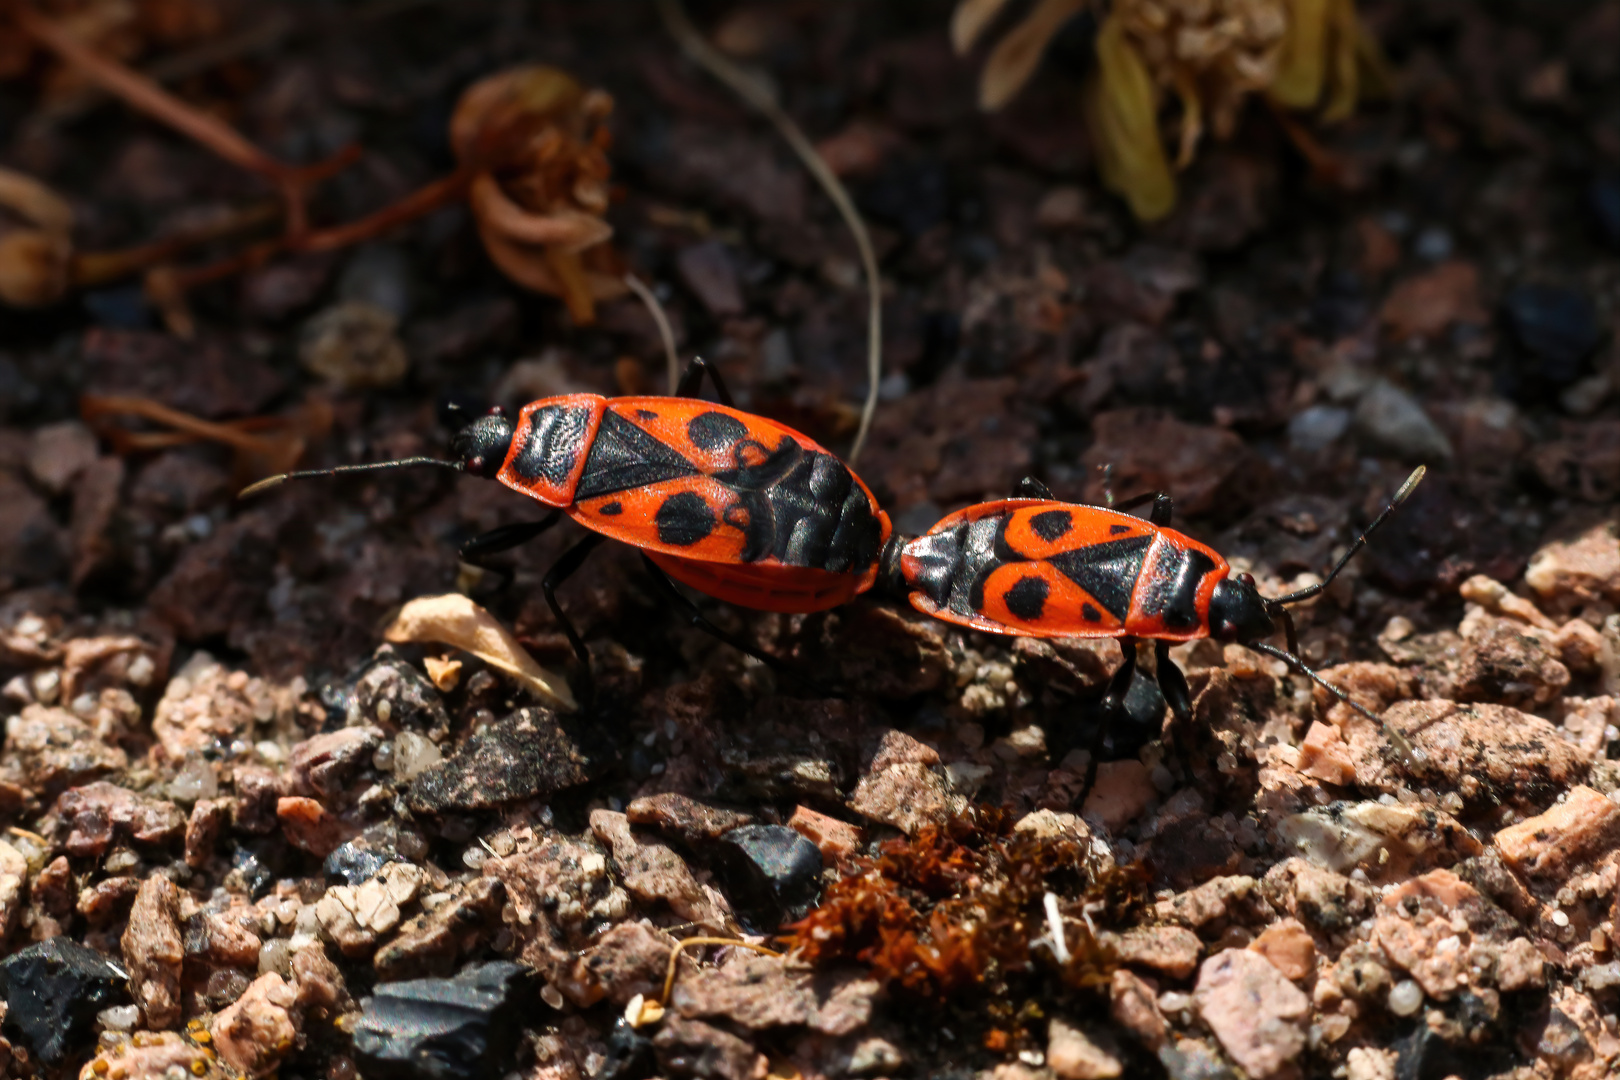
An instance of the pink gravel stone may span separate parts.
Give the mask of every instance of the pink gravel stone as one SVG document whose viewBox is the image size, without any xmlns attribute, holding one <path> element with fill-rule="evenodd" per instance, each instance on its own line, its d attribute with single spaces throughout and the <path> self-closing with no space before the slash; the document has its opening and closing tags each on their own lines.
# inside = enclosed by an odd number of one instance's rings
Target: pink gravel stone
<svg viewBox="0 0 1620 1080">
<path fill-rule="evenodd" d="M 212 1024 L 212 1036 L 221 1058 L 238 1071 L 250 1077 L 262 1076 L 274 1070 L 294 1047 L 297 1030 L 292 1013 L 296 998 L 295 990 L 279 974 L 267 973 L 255 980 L 237 1001 L 219 1013 Z"/>
<path fill-rule="evenodd" d="M 1233 1061 L 1255 1079 L 1290 1075 L 1305 1045 L 1303 1022 L 1310 1010 L 1310 1000 L 1261 955 L 1235 947 L 1221 952 L 1203 962 L 1194 995 L 1199 1013 Z"/>
<path fill-rule="evenodd" d="M 1494 842 L 1504 861 L 1526 877 L 1552 882 L 1563 882 L 1578 868 L 1596 861 L 1620 845 L 1620 805 L 1593 789 L 1580 784 L 1570 790 L 1565 801 L 1555 805 L 1544 813 L 1503 829 L 1495 835 Z"/>
<path fill-rule="evenodd" d="M 1315 973 L 1316 953 L 1314 942 L 1305 927 L 1295 919 L 1286 918 L 1268 927 L 1247 947 L 1262 956 L 1287 978 L 1297 983 Z"/>
<path fill-rule="evenodd" d="M 1347 747 L 1340 737 L 1338 728 L 1316 721 L 1309 729 L 1300 747 L 1299 771 L 1317 780 L 1336 785 L 1348 785 L 1355 780 L 1355 769 Z"/>
<path fill-rule="evenodd" d="M 1157 796 L 1147 769 L 1139 760 L 1125 760 L 1099 763 L 1095 783 L 1084 804 L 1082 816 L 1099 822 L 1112 833 L 1140 816 Z"/>
</svg>

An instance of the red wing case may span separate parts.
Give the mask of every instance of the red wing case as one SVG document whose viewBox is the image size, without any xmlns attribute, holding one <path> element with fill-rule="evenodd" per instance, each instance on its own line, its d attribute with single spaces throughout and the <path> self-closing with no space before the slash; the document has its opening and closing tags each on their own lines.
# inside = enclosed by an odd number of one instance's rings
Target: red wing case
<svg viewBox="0 0 1620 1080">
<path fill-rule="evenodd" d="M 805 436 L 773 421 L 709 402 L 665 397 L 633 397 L 608 400 L 574 487 L 570 515 L 588 528 L 670 560 L 658 560 L 674 576 L 725 600 L 770 610 L 808 610 L 747 601 L 742 595 L 782 567 L 851 578 L 853 596 L 871 585 L 890 523 L 864 484 L 836 457 Z M 707 585 L 690 579 L 697 570 L 676 572 L 676 560 L 688 564 L 709 564 Z M 753 572 L 733 578 L 735 590 L 718 591 L 727 566 L 747 567 Z"/>
<path fill-rule="evenodd" d="M 1038 637 L 1111 637 L 1128 635 L 1180 641 L 1206 636 L 1209 598 L 1217 582 L 1229 572 L 1226 562 L 1211 549 L 1176 532 L 1129 515 L 1102 508 L 1042 500 L 1014 499 L 976 505 L 945 518 L 924 536 L 907 543 L 900 563 L 914 607 L 939 619 L 990 632 Z"/>
</svg>

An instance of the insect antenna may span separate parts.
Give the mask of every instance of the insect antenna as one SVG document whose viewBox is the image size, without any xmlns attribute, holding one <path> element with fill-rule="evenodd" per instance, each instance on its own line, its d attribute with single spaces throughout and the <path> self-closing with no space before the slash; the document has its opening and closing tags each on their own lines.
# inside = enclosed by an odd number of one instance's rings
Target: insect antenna
<svg viewBox="0 0 1620 1080">
<path fill-rule="evenodd" d="M 1405 735 L 1368 709 L 1352 699 L 1344 690 L 1323 678 L 1295 653 L 1281 649 L 1263 642 L 1248 642 L 1246 647 L 1283 661 L 1351 708 L 1379 726 L 1382 733 L 1409 767 L 1416 767 L 1426 760 L 1424 753 L 1411 744 Z"/>
<path fill-rule="evenodd" d="M 1321 593 L 1336 577 L 1367 542 L 1372 533 L 1409 497 L 1424 477 L 1427 466 L 1419 466 L 1413 471 L 1379 515 L 1363 531 L 1321 582 L 1281 597 L 1270 598 L 1267 606 L 1278 606 L 1303 601 Z"/>
<path fill-rule="evenodd" d="M 259 481 L 238 492 L 238 498 L 247 498 L 289 480 L 328 477 L 353 473 L 370 472 L 417 466 L 437 466 L 463 472 L 463 466 L 457 462 L 424 457 L 413 457 L 392 461 L 332 467 L 324 469 L 298 471 L 275 475 Z"/>
</svg>

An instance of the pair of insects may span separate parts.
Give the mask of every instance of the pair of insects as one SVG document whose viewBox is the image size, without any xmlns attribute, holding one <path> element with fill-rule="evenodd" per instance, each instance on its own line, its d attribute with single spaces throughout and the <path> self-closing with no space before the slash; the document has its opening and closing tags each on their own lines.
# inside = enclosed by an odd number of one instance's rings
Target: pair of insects
<svg viewBox="0 0 1620 1080">
<path fill-rule="evenodd" d="M 589 653 L 556 598 L 556 589 L 602 541 L 612 538 L 639 548 L 656 583 L 695 625 L 769 664 L 771 658 L 713 626 L 672 581 L 746 608 L 803 614 L 835 607 L 870 589 L 905 596 L 916 609 L 948 622 L 992 633 L 1038 637 L 1118 637 L 1124 658 L 1105 695 L 1104 707 L 1120 707 L 1134 675 L 1138 638 L 1155 641 L 1157 681 L 1177 721 L 1191 720 L 1191 699 L 1184 676 L 1167 653 L 1172 644 L 1207 637 L 1238 643 L 1283 660 L 1348 704 L 1372 717 L 1302 661 L 1288 606 L 1321 593 L 1423 477 L 1419 467 L 1319 584 L 1269 599 L 1213 549 L 1171 528 L 1172 500 L 1162 492 L 1144 494 L 1109 508 L 1059 502 L 1038 480 L 1025 479 L 1010 498 L 955 511 L 920 537 L 899 536 L 865 484 L 838 458 L 796 430 L 736 409 L 718 371 L 694 359 L 674 397 L 620 397 L 580 394 L 543 399 L 524 406 L 515 421 L 498 408 L 464 426 L 453 439 L 454 460 L 418 458 L 284 474 L 249 487 L 245 495 L 288 480 L 431 464 L 491 478 L 554 509 L 544 518 L 483 533 L 462 546 L 462 558 L 474 564 L 540 535 L 566 514 L 592 532 L 562 555 L 541 583 L 545 598 L 579 658 L 589 690 Z M 721 403 L 696 399 L 706 371 Z M 1146 520 L 1123 512 L 1151 502 Z M 1287 650 L 1265 642 L 1282 628 Z"/>
</svg>

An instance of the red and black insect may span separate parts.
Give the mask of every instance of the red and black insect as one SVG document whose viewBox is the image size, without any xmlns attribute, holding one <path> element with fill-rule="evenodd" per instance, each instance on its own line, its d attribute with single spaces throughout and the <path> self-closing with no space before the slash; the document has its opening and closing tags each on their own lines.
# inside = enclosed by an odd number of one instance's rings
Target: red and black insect
<svg viewBox="0 0 1620 1080">
<path fill-rule="evenodd" d="M 804 435 L 766 418 L 739 411 L 713 367 L 694 359 L 674 397 L 611 397 L 575 393 L 524 405 L 515 421 L 498 408 L 464 426 L 453 439 L 453 460 L 418 458 L 290 473 L 267 479 L 243 491 L 244 496 L 287 480 L 424 465 L 446 467 L 492 479 L 556 510 L 539 521 L 504 526 L 474 538 L 460 549 L 470 564 L 533 539 L 567 515 L 593 532 L 564 553 L 541 583 L 545 598 L 583 665 L 589 688 L 589 654 L 555 597 L 555 590 L 605 538 L 639 547 L 655 579 L 695 625 L 770 664 L 773 660 L 716 628 L 669 582 L 672 578 L 719 599 L 758 610 L 807 613 L 834 607 L 873 587 L 892 525 L 866 486 L 842 461 Z M 722 405 L 694 398 L 705 371 L 710 374 Z"/>
<path fill-rule="evenodd" d="M 1034 637 L 1112 637 L 1120 639 L 1124 659 L 1104 698 L 1105 706 L 1119 708 L 1134 676 L 1138 638 L 1156 642 L 1157 681 L 1177 721 L 1189 721 L 1193 710 L 1185 677 L 1167 654 L 1172 644 L 1207 637 L 1240 644 L 1282 660 L 1371 718 L 1338 688 L 1326 682 L 1300 658 L 1294 623 L 1286 606 L 1319 595 L 1366 543 L 1368 537 L 1414 490 L 1426 471 L 1420 466 L 1320 583 L 1278 598 L 1261 596 L 1250 574 L 1232 575 L 1227 561 L 1210 547 L 1170 528 L 1173 500 L 1162 492 L 1147 493 L 1110 508 L 1058 502 L 1040 482 L 1026 478 L 1012 499 L 974 505 L 947 516 L 922 537 L 892 539 L 883 555 L 885 588 L 904 592 L 916 609 L 943 620 L 987 632 Z M 1150 501 L 1153 505 L 1147 520 L 1122 512 Z M 1287 651 L 1263 641 L 1278 632 L 1286 634 Z"/>
</svg>

